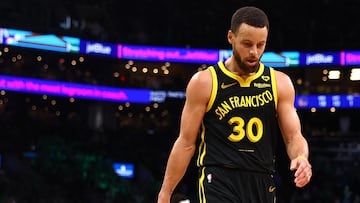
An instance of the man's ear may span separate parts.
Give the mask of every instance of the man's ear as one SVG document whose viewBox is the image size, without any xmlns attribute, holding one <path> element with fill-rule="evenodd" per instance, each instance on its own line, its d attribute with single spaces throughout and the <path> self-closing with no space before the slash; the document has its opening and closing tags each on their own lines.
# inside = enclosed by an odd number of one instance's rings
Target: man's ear
<svg viewBox="0 0 360 203">
<path fill-rule="evenodd" d="M 229 44 L 233 44 L 234 36 L 234 32 L 233 34 L 231 30 L 229 30 L 227 36 L 227 37 Z"/>
</svg>

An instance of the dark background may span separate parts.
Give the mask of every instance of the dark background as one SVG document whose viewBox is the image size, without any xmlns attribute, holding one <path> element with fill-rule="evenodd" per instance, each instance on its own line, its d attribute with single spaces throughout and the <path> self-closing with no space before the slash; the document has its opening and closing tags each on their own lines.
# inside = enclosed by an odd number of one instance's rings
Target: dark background
<svg viewBox="0 0 360 203">
<path fill-rule="evenodd" d="M 2 130 L 0 137 L 1 170 L 0 177 L 0 202 L 65 202 L 154 202 L 160 186 L 170 148 L 178 133 L 179 121 L 183 100 L 168 100 L 157 108 L 152 105 L 127 104 L 76 99 L 73 103 L 68 98 L 0 91 L 0 126 Z M 106 42 L 163 46 L 221 49 L 230 49 L 226 39 L 231 14 L 240 6 L 253 5 L 263 8 L 270 17 L 270 32 L 267 51 L 323 51 L 360 50 L 358 13 L 359 3 L 355 1 L 287 1 L 283 0 L 265 1 L 204 1 L 178 1 L 151 0 L 129 1 L 47 1 L 43 0 L 25 1 L 13 1 L 0 2 L 0 27 L 29 30 L 41 33 L 52 33 Z M 277 155 L 278 172 L 276 179 L 278 186 L 278 202 L 317 202 L 336 203 L 359 202 L 360 191 L 357 186 L 360 180 L 359 174 L 360 128 L 358 124 L 359 109 L 319 109 L 315 112 L 305 109 L 299 109 L 303 132 L 310 145 L 310 160 L 313 166 L 314 174 L 311 184 L 302 189 L 295 189 L 286 154 L 280 140 Z M 83 64 L 72 66 L 70 61 L 79 59 L 79 55 L 11 47 L 9 52 L 5 52 L 5 46 L 0 45 L 0 74 L 119 87 L 146 88 L 157 90 L 169 89 L 183 91 L 188 80 L 202 66 L 198 64 L 171 63 L 169 75 L 156 75 L 130 72 L 125 67 L 130 61 L 86 56 Z M 294 81 L 297 93 L 328 93 L 360 94 L 359 82 L 350 82 L 346 77 L 351 67 L 341 67 L 344 77 L 336 81 L 322 81 L 323 68 L 333 69 L 339 67 L 292 67 L 278 69 L 289 74 Z M 176 191 L 191 200 L 195 199 L 195 179 L 196 171 L 193 163 Z M 117 177 L 110 166 L 115 161 L 135 163 L 135 179 L 125 179 Z M 153 68 L 164 66 L 162 62 L 135 61 L 133 66 Z M 43 56 L 43 62 L 35 61 L 38 55 Z M 70 24 L 64 24 L 67 16 L 71 20 Z M 112 77 L 116 71 L 122 79 Z"/>
<path fill-rule="evenodd" d="M 355 0 L 334 1 L 328 0 L 310 1 L 312 0 L 294 1 L 276 0 L 270 1 L 248 0 L 244 1 L 230 0 L 223 2 L 212 0 L 200 0 L 196 1 L 186 0 L 176 0 L 172 1 L 158 0 L 119 1 L 111 0 L 98 1 L 90 0 L 80 0 L 75 2 L 70 0 L 58 1 L 35 0 L 31 1 L 21 0 L 10 1 L 6 0 L 0 4 L 0 23 L 5 27 L 27 29 L 38 32 L 67 34 L 71 36 L 80 36 L 85 38 L 124 43 L 189 47 L 220 48 L 228 48 L 226 34 L 232 13 L 239 7 L 247 5 L 253 5 L 261 7 L 269 16 L 271 27 L 270 38 L 268 46 L 268 50 L 279 51 L 297 50 L 302 51 L 352 49 L 358 49 L 359 45 L 358 34 L 358 10 L 359 2 Z M 60 22 L 65 21 L 66 16 L 71 17 L 72 22 L 70 28 L 64 29 L 59 27 Z"/>
</svg>

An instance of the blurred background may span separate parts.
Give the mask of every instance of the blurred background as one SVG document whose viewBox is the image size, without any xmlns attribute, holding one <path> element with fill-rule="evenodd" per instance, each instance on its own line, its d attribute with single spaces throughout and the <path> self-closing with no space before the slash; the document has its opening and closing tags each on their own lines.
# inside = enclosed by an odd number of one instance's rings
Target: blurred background
<svg viewBox="0 0 360 203">
<path fill-rule="evenodd" d="M 97 55 L 29 48 L 9 45 L 2 38 L 0 45 L 0 86 L 3 87 L 4 76 L 17 77 L 13 87 L 19 87 L 31 77 L 33 84 L 43 80 L 68 84 L 81 84 L 96 87 L 128 88 L 138 90 L 151 90 L 152 98 L 170 92 L 172 96 L 162 101 L 153 100 L 149 103 L 83 98 L 70 95 L 43 94 L 13 90 L 0 89 L 0 194 L 0 203 L 65 203 L 69 202 L 144 203 L 155 202 L 161 183 L 170 149 L 178 134 L 180 114 L 184 100 L 183 92 L 191 75 L 212 63 L 141 60 L 137 58 L 119 58 Z M 327 0 L 293 2 L 284 0 L 262 1 L 256 0 L 240 1 L 188 0 L 176 1 L 152 0 L 125 1 L 105 0 L 101 1 L 83 0 L 74 1 L 17 0 L 0 2 L 0 28 L 6 28 L 31 31 L 35 33 L 53 34 L 62 40 L 61 36 L 70 36 L 96 42 L 137 45 L 219 50 L 230 49 L 226 36 L 232 13 L 241 6 L 252 5 L 260 7 L 268 14 L 270 22 L 270 32 L 267 51 L 277 53 L 287 51 L 295 51 L 312 53 L 325 52 L 355 51 L 360 50 L 358 11 L 360 3 L 354 0 L 335 1 Z M 313 179 L 309 185 L 301 189 L 294 188 L 293 176 L 288 169 L 289 161 L 280 139 L 277 154 L 278 173 L 276 177 L 279 203 L 324 203 L 360 203 L 359 176 L 360 142 L 359 107 L 325 105 L 320 108 L 298 108 L 304 134 L 310 145 L 310 160 L 313 166 Z M 358 96 L 360 91 L 360 81 L 349 78 L 360 65 L 302 65 L 275 67 L 289 74 L 293 81 L 298 95 L 337 95 Z M 176 190 L 173 202 L 179 202 L 186 199 L 195 202 L 196 169 L 193 162 Z M 331 71 L 335 71 L 337 78 L 332 78 Z"/>
</svg>

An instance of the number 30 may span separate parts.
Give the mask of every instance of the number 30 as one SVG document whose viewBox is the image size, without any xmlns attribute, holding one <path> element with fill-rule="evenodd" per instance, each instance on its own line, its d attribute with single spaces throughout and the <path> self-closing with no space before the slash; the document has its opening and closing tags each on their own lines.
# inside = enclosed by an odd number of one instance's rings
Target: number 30
<svg viewBox="0 0 360 203">
<path fill-rule="evenodd" d="M 262 122 L 259 118 L 255 117 L 251 118 L 246 124 L 244 120 L 244 119 L 240 117 L 233 117 L 227 122 L 231 125 L 235 124 L 233 128 L 233 132 L 228 136 L 228 139 L 233 142 L 238 142 L 242 140 L 245 136 L 252 142 L 258 142 L 261 138 L 263 134 L 263 126 Z M 256 131 L 255 135 L 253 130 L 255 126 Z"/>
</svg>

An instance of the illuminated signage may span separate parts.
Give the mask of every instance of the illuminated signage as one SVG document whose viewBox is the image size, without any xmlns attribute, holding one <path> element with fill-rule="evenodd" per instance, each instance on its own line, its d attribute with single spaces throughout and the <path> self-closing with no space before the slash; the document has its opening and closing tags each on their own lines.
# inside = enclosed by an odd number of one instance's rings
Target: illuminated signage
<svg viewBox="0 0 360 203">
<path fill-rule="evenodd" d="M 297 95 L 295 101 L 295 106 L 298 108 L 333 108 L 331 107 L 340 108 L 359 108 L 360 106 L 360 95 Z"/>
<path fill-rule="evenodd" d="M 123 59 L 143 60 L 152 61 L 162 61 L 175 62 L 198 63 L 216 63 L 219 57 L 218 54 L 219 54 L 217 50 L 198 49 L 182 48 L 159 47 L 151 46 L 144 46 L 126 45 L 122 44 L 118 46 L 118 58 Z"/>
<path fill-rule="evenodd" d="M 80 53 L 94 55 L 105 56 L 117 58 L 117 46 L 116 44 L 106 43 L 102 43 L 84 40 L 81 40 L 80 45 Z"/>
<path fill-rule="evenodd" d="M 298 66 L 299 64 L 299 59 L 300 53 L 298 52 L 264 52 L 264 53 L 261 59 L 262 63 L 263 63 L 268 66 L 275 67 L 291 67 Z"/>
<path fill-rule="evenodd" d="M 299 65 L 299 61 L 300 53 L 298 52 L 264 52 L 262 58 L 261 56 L 261 61 L 264 65 L 272 67 L 292 67 L 297 66 Z M 219 59 L 220 61 L 224 61 L 229 58 L 232 54 L 232 50 L 219 50 Z"/>
<path fill-rule="evenodd" d="M 113 163 L 113 169 L 116 174 L 121 177 L 126 178 L 134 178 L 134 164 L 128 163 L 122 163 L 117 162 Z"/>
<path fill-rule="evenodd" d="M 80 39 L 78 38 L 64 36 L 60 36 L 52 34 L 41 34 L 29 31 L 18 30 L 14 29 L 1 29 L 1 33 L 2 43 L 4 44 L 21 47 L 38 49 L 54 51 L 61 52 L 65 52 L 78 53 L 80 48 L 79 49 Z"/>
<path fill-rule="evenodd" d="M 142 89 L 118 88 L 109 87 L 94 85 L 88 85 L 64 82 L 17 77 L 0 75 L 0 89 L 4 90 L 21 92 L 25 92 L 37 94 L 46 94 L 50 95 L 88 99 L 109 101 L 116 102 L 130 102 L 146 104 L 153 102 L 157 102 L 161 103 L 166 102 L 166 99 L 177 99 L 182 100 L 186 98 L 186 93 L 182 91 L 154 90 Z M 295 100 L 295 108 L 329 108 L 333 107 L 340 108 L 360 108 L 360 95 L 296 95 Z"/>
<path fill-rule="evenodd" d="M 55 81 L 26 78 L 19 77 L 5 76 L 0 75 L 0 89 L 12 91 L 35 93 L 36 94 L 45 94 L 57 96 L 61 96 L 78 98 L 109 101 L 122 102 L 146 103 L 150 103 L 150 91 L 146 89 L 115 88 L 95 85 L 88 85 L 72 83 Z"/>
<path fill-rule="evenodd" d="M 212 49 L 186 48 L 130 45 L 123 44 L 107 43 L 91 41 L 74 37 L 64 36 L 53 34 L 44 34 L 28 31 L 6 28 L 0 28 L 0 44 L 3 44 L 22 47 L 61 52 L 74 53 L 81 53 L 86 54 L 112 57 L 122 59 L 136 60 L 173 62 L 194 63 L 213 64 L 219 61 L 224 61 L 232 55 L 232 50 L 226 50 L 222 49 L 218 50 Z M 315 66 L 329 65 L 332 66 L 341 66 L 360 65 L 360 51 L 317 52 L 302 52 L 292 51 L 290 52 L 264 52 L 261 62 L 268 66 L 275 67 Z"/>
<path fill-rule="evenodd" d="M 305 52 L 307 53 L 301 53 L 300 58 L 300 65 L 305 66 L 314 66 L 325 65 L 336 66 L 340 65 L 340 53 L 334 52 L 309 52 L 311 53 Z"/>
<path fill-rule="evenodd" d="M 343 61 L 343 65 L 360 65 L 360 51 L 346 51 L 342 52 Z"/>
</svg>

